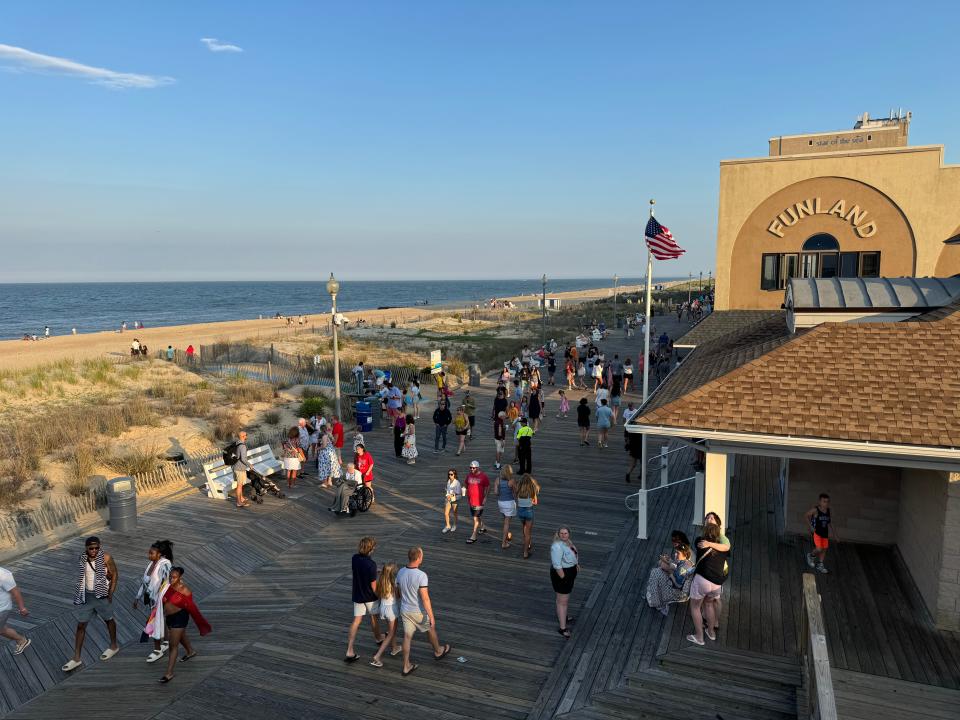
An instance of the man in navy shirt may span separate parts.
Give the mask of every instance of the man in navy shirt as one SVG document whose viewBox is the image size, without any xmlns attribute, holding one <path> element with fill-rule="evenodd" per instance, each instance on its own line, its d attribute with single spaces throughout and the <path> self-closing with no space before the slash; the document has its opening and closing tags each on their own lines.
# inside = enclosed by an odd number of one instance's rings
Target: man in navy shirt
<svg viewBox="0 0 960 720">
<path fill-rule="evenodd" d="M 377 616 L 379 612 L 379 604 L 375 589 L 377 577 L 377 566 L 370 556 L 376 545 L 376 540 L 371 537 L 364 537 L 359 541 L 358 552 L 352 557 L 352 593 L 354 616 L 349 630 L 347 651 L 344 659 L 347 663 L 356 661 L 359 657 L 354 650 L 354 642 L 364 615 L 369 614 L 375 639 L 378 645 L 381 641 Z"/>
</svg>

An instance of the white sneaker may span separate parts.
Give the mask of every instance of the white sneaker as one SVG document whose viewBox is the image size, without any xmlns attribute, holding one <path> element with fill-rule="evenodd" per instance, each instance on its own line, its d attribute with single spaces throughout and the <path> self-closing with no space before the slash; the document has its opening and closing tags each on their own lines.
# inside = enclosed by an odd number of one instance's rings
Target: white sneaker
<svg viewBox="0 0 960 720">
<path fill-rule="evenodd" d="M 817 563 L 814 557 L 810 552 L 806 556 L 806 561 L 808 566 L 812 569 L 816 568 Z"/>
<path fill-rule="evenodd" d="M 446 527 L 442 529 L 442 534 L 445 534 L 451 532 L 451 528 L 450 527 Z"/>
<path fill-rule="evenodd" d="M 454 525 L 450 528 L 450 532 L 455 532 L 458 526 Z"/>
<path fill-rule="evenodd" d="M 816 566 L 816 571 L 822 574 L 825 574 L 829 573 L 828 569 L 825 567 L 823 563 L 817 563 Z"/>
</svg>

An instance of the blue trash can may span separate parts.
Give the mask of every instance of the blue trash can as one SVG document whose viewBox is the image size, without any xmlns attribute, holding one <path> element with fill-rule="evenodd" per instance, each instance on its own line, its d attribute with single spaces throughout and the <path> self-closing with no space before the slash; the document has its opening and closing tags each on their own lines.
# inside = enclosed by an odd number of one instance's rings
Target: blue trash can
<svg viewBox="0 0 960 720">
<path fill-rule="evenodd" d="M 360 431 L 364 433 L 372 431 L 373 427 L 372 421 L 371 406 L 369 402 L 361 402 L 356 403 L 355 407 L 356 415 L 356 422 L 360 429 Z"/>
<path fill-rule="evenodd" d="M 384 381 L 386 382 L 390 382 L 392 378 L 392 375 L 390 370 L 385 370 L 383 371 L 384 375 Z"/>
</svg>

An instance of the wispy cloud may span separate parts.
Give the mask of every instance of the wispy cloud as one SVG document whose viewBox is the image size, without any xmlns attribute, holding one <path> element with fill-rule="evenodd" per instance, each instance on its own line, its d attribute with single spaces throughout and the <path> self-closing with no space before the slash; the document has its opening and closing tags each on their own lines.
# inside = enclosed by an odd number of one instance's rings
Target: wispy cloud
<svg viewBox="0 0 960 720">
<path fill-rule="evenodd" d="M 219 41 L 217 38 L 201 38 L 201 42 L 205 44 L 208 49 L 212 52 L 222 52 L 237 53 L 244 52 L 242 48 L 236 45 Z"/>
<path fill-rule="evenodd" d="M 37 53 L 20 47 L 0 44 L 0 63 L 17 70 L 54 73 L 84 78 L 93 83 L 119 89 L 134 88 L 153 88 L 174 83 L 174 79 L 169 77 L 119 72 L 103 68 L 86 65 L 69 59 Z"/>
</svg>

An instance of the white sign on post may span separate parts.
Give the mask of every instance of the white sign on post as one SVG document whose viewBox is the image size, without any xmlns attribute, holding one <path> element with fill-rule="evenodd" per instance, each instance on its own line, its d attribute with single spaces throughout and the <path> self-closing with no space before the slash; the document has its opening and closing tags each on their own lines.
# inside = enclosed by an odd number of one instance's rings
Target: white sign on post
<svg viewBox="0 0 960 720">
<path fill-rule="evenodd" d="M 430 360 L 431 374 L 439 374 L 442 370 L 441 350 L 433 350 L 430 354 Z"/>
</svg>

